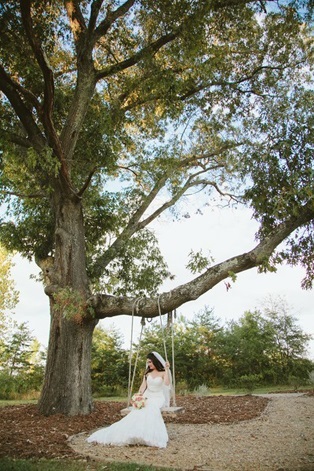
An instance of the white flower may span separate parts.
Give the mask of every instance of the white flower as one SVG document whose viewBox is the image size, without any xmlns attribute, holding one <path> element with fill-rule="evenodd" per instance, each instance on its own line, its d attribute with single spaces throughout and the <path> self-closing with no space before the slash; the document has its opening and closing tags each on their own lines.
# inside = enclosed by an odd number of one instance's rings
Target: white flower
<svg viewBox="0 0 314 471">
<path fill-rule="evenodd" d="M 146 398 L 144 398 L 142 394 L 137 393 L 132 396 L 132 406 L 137 409 L 140 409 L 146 406 L 145 405 Z"/>
</svg>

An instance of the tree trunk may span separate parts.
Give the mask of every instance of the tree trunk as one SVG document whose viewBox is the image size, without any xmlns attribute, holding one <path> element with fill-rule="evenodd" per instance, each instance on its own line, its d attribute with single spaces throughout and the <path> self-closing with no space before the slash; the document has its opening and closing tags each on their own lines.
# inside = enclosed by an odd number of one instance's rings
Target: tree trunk
<svg viewBox="0 0 314 471">
<path fill-rule="evenodd" d="M 56 214 L 56 226 L 55 255 L 53 267 L 49 272 L 50 280 L 55 287 L 54 294 L 50 296 L 50 307 L 51 321 L 46 370 L 44 383 L 38 407 L 41 413 L 47 415 L 58 413 L 69 415 L 87 414 L 91 412 L 92 406 L 91 381 L 91 347 L 93 331 L 97 322 L 91 315 L 87 315 L 86 308 L 86 299 L 88 295 L 88 287 L 86 269 L 83 217 L 80 201 L 59 197 Z"/>
<path fill-rule="evenodd" d="M 47 361 L 44 384 L 38 406 L 41 413 L 45 415 L 51 415 L 57 413 L 68 415 L 90 414 L 92 407 L 91 374 L 90 368 L 91 358 L 91 348 L 92 336 L 94 328 L 94 322 L 90 322 L 86 324 L 80 324 L 70 320 L 62 319 L 62 312 L 58 317 L 55 312 L 51 322 Z"/>
</svg>

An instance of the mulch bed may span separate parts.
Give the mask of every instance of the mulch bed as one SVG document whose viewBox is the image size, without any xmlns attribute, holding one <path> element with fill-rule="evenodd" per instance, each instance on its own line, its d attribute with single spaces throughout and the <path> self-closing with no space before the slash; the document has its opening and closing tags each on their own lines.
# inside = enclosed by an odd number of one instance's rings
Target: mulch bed
<svg viewBox="0 0 314 471">
<path fill-rule="evenodd" d="M 73 459 L 80 458 L 68 445 L 67 440 L 70 436 L 83 432 L 88 432 L 114 422 L 121 419 L 120 411 L 127 404 L 116 402 L 105 402 L 95 401 L 94 410 L 90 415 L 70 417 L 58 414 L 46 417 L 39 414 L 36 405 L 30 405 L 8 406 L 0 408 L 0 457 L 23 458 L 49 458 L 60 459 L 69 458 Z M 165 423 L 197 424 L 220 423 L 232 423 L 249 420 L 258 416 L 264 411 L 269 399 L 262 397 L 247 395 L 245 396 L 213 396 L 207 397 L 183 396 L 177 397 L 177 406 L 184 408 L 184 412 L 172 417 L 165 417 Z"/>
</svg>

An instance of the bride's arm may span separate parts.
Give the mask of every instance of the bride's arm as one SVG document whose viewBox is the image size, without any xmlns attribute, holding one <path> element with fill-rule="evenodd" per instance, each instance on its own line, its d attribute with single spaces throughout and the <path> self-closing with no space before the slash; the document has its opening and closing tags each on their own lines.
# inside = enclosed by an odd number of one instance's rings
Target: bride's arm
<svg viewBox="0 0 314 471">
<path fill-rule="evenodd" d="M 139 393 L 142 394 L 144 393 L 147 387 L 146 380 L 146 376 L 144 375 L 142 383 L 139 389 Z"/>
<path fill-rule="evenodd" d="M 164 382 L 165 385 L 168 386 L 170 385 L 170 377 L 169 370 L 170 366 L 169 362 L 166 362 L 165 367 L 165 371 L 163 376 Z"/>
</svg>

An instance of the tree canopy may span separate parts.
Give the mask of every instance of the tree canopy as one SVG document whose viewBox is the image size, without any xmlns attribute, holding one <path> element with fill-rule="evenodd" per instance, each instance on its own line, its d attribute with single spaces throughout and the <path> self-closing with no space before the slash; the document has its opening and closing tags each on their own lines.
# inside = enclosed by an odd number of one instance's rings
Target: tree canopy
<svg viewBox="0 0 314 471">
<path fill-rule="evenodd" d="M 218 196 L 234 201 L 246 200 L 262 223 L 260 233 L 264 237 L 280 224 L 302 216 L 300 237 L 289 241 L 292 250 L 286 257 L 296 262 L 302 260 L 309 270 L 308 286 L 311 276 L 309 253 L 313 240 L 303 228 L 311 229 L 313 167 L 312 160 L 312 92 L 304 89 L 312 43 L 309 32 L 297 9 L 285 4 L 265 14 L 258 3 L 234 2 L 221 3 L 180 1 L 140 2 L 21 2 L 2 2 L 1 86 L 3 91 L 1 136 L 2 148 L 2 200 L 8 204 L 9 221 L 1 225 L 2 238 L 6 244 L 39 261 L 54 255 L 54 215 L 50 208 L 54 184 L 62 176 L 70 193 L 84 199 L 85 227 L 89 279 L 95 283 L 101 278 L 113 294 L 153 293 L 168 273 L 148 224 L 188 192 L 205 190 L 208 203 Z"/>
</svg>

